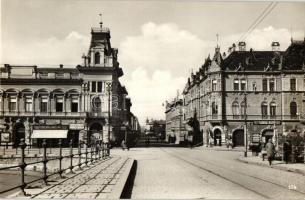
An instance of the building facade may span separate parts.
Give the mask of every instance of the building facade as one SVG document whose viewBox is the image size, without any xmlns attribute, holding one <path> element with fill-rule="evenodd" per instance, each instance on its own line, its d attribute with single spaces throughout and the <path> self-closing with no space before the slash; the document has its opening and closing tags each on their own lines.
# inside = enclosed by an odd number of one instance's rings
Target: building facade
<svg viewBox="0 0 305 200">
<path fill-rule="evenodd" d="M 280 51 L 280 45 L 277 41 L 272 43 L 269 51 L 254 51 L 253 49 L 247 50 L 245 42 L 240 42 L 237 46 L 234 44 L 229 48 L 228 55 L 225 53 L 220 53 L 220 47 L 216 46 L 213 58 L 207 57 L 204 63 L 196 73 L 192 73 L 183 91 L 183 104 L 184 108 L 183 119 L 185 125 L 192 118 L 196 116 L 200 124 L 200 129 L 203 134 L 203 143 L 207 145 L 222 145 L 230 143 L 236 146 L 254 145 L 260 142 L 265 143 L 271 138 L 277 143 L 290 132 L 297 132 L 304 135 L 305 105 L 305 41 L 292 41 L 291 44 L 285 51 Z"/>
<path fill-rule="evenodd" d="M 85 142 L 89 144 L 97 140 L 109 141 L 114 144 L 119 143 L 122 138 L 122 124 L 129 119 L 127 116 L 131 109 L 126 106 L 128 92 L 125 87 L 121 85 L 119 78 L 123 75 L 123 71 L 117 60 L 118 53 L 118 49 L 112 47 L 110 40 L 110 30 L 102 25 L 102 21 L 99 27 L 95 27 L 91 29 L 91 41 L 87 55 L 83 56 L 84 61 L 82 65 L 79 65 L 73 68 L 67 68 L 62 65 L 55 68 L 49 68 L 33 66 L 14 66 L 7 64 L 0 68 L 1 75 L 0 106 L 0 120 L 1 144 L 11 144 L 17 147 L 23 137 L 27 144 L 37 145 L 41 144 L 41 139 L 47 139 L 49 145 L 56 146 L 59 138 L 63 138 L 63 144 L 67 146 L 72 138 L 75 146 L 80 142 Z"/>
</svg>

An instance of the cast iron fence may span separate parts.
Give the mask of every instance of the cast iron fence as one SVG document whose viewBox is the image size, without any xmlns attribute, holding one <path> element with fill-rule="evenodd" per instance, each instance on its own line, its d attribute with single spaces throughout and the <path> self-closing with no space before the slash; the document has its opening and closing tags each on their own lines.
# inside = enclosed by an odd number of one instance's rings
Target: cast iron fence
<svg viewBox="0 0 305 200">
<path fill-rule="evenodd" d="M 1 194 L 20 188 L 25 196 L 26 194 L 25 189 L 28 185 L 41 180 L 47 185 L 48 183 L 48 178 L 58 174 L 63 179 L 63 173 L 68 170 L 73 173 L 73 168 L 77 167 L 81 170 L 83 170 L 82 166 L 88 166 L 92 164 L 98 160 L 104 159 L 110 155 L 109 143 L 105 143 L 98 141 L 95 143 L 91 143 L 89 148 L 88 144 L 82 143 L 78 144 L 77 152 L 74 152 L 76 148 L 73 148 L 73 140 L 70 140 L 68 152 L 63 156 L 62 140 L 59 138 L 58 149 L 58 155 L 53 155 L 51 156 L 47 154 L 47 146 L 46 139 L 43 140 L 42 147 L 42 159 L 37 161 L 31 162 L 26 162 L 25 159 L 30 157 L 26 157 L 26 149 L 27 145 L 22 138 L 19 146 L 20 152 L 19 162 L 17 165 L 14 165 L 0 168 L 0 172 L 5 170 L 20 169 L 20 184 L 16 186 L 0 191 L 0 195 Z M 34 180 L 26 182 L 25 179 L 25 175 L 26 167 L 32 165 L 36 165 L 38 164 L 42 164 L 42 176 Z M 46 165 L 50 161 L 58 161 L 58 170 L 52 173 L 47 173 L 48 166 Z M 63 168 L 63 159 L 68 159 L 69 161 L 68 167 Z M 73 159 L 78 158 L 77 163 L 73 165 Z M 84 146 L 84 152 L 82 152 L 82 146 Z M 16 152 L 18 153 L 18 148 L 16 148 Z"/>
</svg>

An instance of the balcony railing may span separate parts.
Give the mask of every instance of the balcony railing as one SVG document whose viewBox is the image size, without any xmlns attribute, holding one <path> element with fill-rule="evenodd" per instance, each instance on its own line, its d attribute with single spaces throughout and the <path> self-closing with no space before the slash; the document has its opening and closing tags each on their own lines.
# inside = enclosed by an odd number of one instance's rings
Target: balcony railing
<svg viewBox="0 0 305 200">
<path fill-rule="evenodd" d="M 278 115 L 274 116 L 266 115 L 265 116 L 259 115 L 226 115 L 225 118 L 227 120 L 256 120 L 269 121 L 288 120 L 298 120 L 305 121 L 305 115 L 298 115 L 294 116 L 288 115 Z M 222 120 L 222 116 L 220 115 L 203 115 L 205 116 L 200 116 L 200 121 L 215 120 Z"/>
<path fill-rule="evenodd" d="M 12 117 L 13 116 L 34 116 L 32 117 L 37 116 L 45 117 L 50 116 L 56 116 L 73 117 L 86 117 L 87 115 L 87 113 L 85 112 L 35 112 L 13 111 L 1 111 L 0 114 L 0 116 Z"/>
</svg>

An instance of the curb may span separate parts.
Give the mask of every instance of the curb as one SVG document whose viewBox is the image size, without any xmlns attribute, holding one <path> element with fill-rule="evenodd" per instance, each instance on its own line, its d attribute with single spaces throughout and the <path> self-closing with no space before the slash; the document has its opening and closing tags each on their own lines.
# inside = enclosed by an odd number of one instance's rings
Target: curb
<svg viewBox="0 0 305 200">
<path fill-rule="evenodd" d="M 237 158 L 238 161 L 249 164 L 261 166 L 265 167 L 272 168 L 285 171 L 297 173 L 305 176 L 305 170 L 302 170 L 288 167 L 282 166 L 273 165 L 269 166 L 268 164 L 252 161 L 245 160 L 239 157 L 240 158 Z"/>
<path fill-rule="evenodd" d="M 116 184 L 114 188 L 107 198 L 108 199 L 120 199 L 121 196 L 123 191 L 128 178 L 132 168 L 134 161 L 135 163 L 134 159 L 130 158 L 128 158 L 128 161 L 124 167 L 125 168 L 123 172 L 120 176 L 119 180 Z"/>
</svg>

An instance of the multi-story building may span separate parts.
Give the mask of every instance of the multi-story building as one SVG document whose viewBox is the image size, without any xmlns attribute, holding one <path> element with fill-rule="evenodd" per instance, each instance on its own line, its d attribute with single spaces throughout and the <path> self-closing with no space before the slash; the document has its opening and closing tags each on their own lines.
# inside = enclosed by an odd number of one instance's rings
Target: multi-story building
<svg viewBox="0 0 305 200">
<path fill-rule="evenodd" d="M 235 44 L 230 48 L 227 57 L 225 53 L 221 54 L 219 45 L 216 48 L 213 58 L 208 57 L 197 73 L 191 75 L 183 91 L 184 99 L 184 109 L 183 118 L 185 123 L 195 116 L 199 121 L 205 144 L 213 143 L 215 145 L 221 145 L 230 140 L 234 146 L 244 146 L 246 142 L 254 144 L 260 141 L 264 143 L 270 138 L 279 141 L 286 133 L 291 131 L 304 132 L 305 108 L 305 41 L 293 41 L 286 51 L 280 51 L 280 45 L 277 41 L 272 43 L 270 51 L 255 51 L 251 49 L 247 51 L 245 42 L 240 42 L 237 50 Z"/>
<path fill-rule="evenodd" d="M 166 107 L 165 113 L 166 117 L 166 130 L 165 141 L 173 143 L 178 144 L 181 142 L 185 141 L 186 132 L 185 130 L 185 126 L 183 123 L 183 99 L 177 98 L 176 98 L 171 102 L 167 102 Z"/>
<path fill-rule="evenodd" d="M 120 84 L 119 77 L 123 76 L 123 71 L 117 60 L 118 50 L 111 46 L 110 37 L 110 30 L 102 26 L 102 21 L 99 27 L 91 29 L 91 41 L 87 56 L 83 55 L 84 63 L 73 68 L 67 68 L 62 65 L 58 68 L 49 68 L 33 66 L 14 66 L 7 64 L 0 68 L 0 81 L 1 85 L 0 96 L 0 118 L 1 144 L 11 144 L 15 146 L 19 144 L 21 138 L 25 138 L 26 144 L 40 144 L 40 139 L 48 139 L 48 143 L 52 145 L 56 145 L 59 138 L 63 138 L 63 143 L 67 145 L 72 138 L 76 146 L 81 141 L 89 143 L 94 140 L 99 139 L 106 142 L 119 143 L 122 138 L 122 125 L 127 119 L 126 112 L 130 112 L 130 106 L 127 110 L 126 103 L 126 97 L 128 94 L 125 87 Z"/>
</svg>

